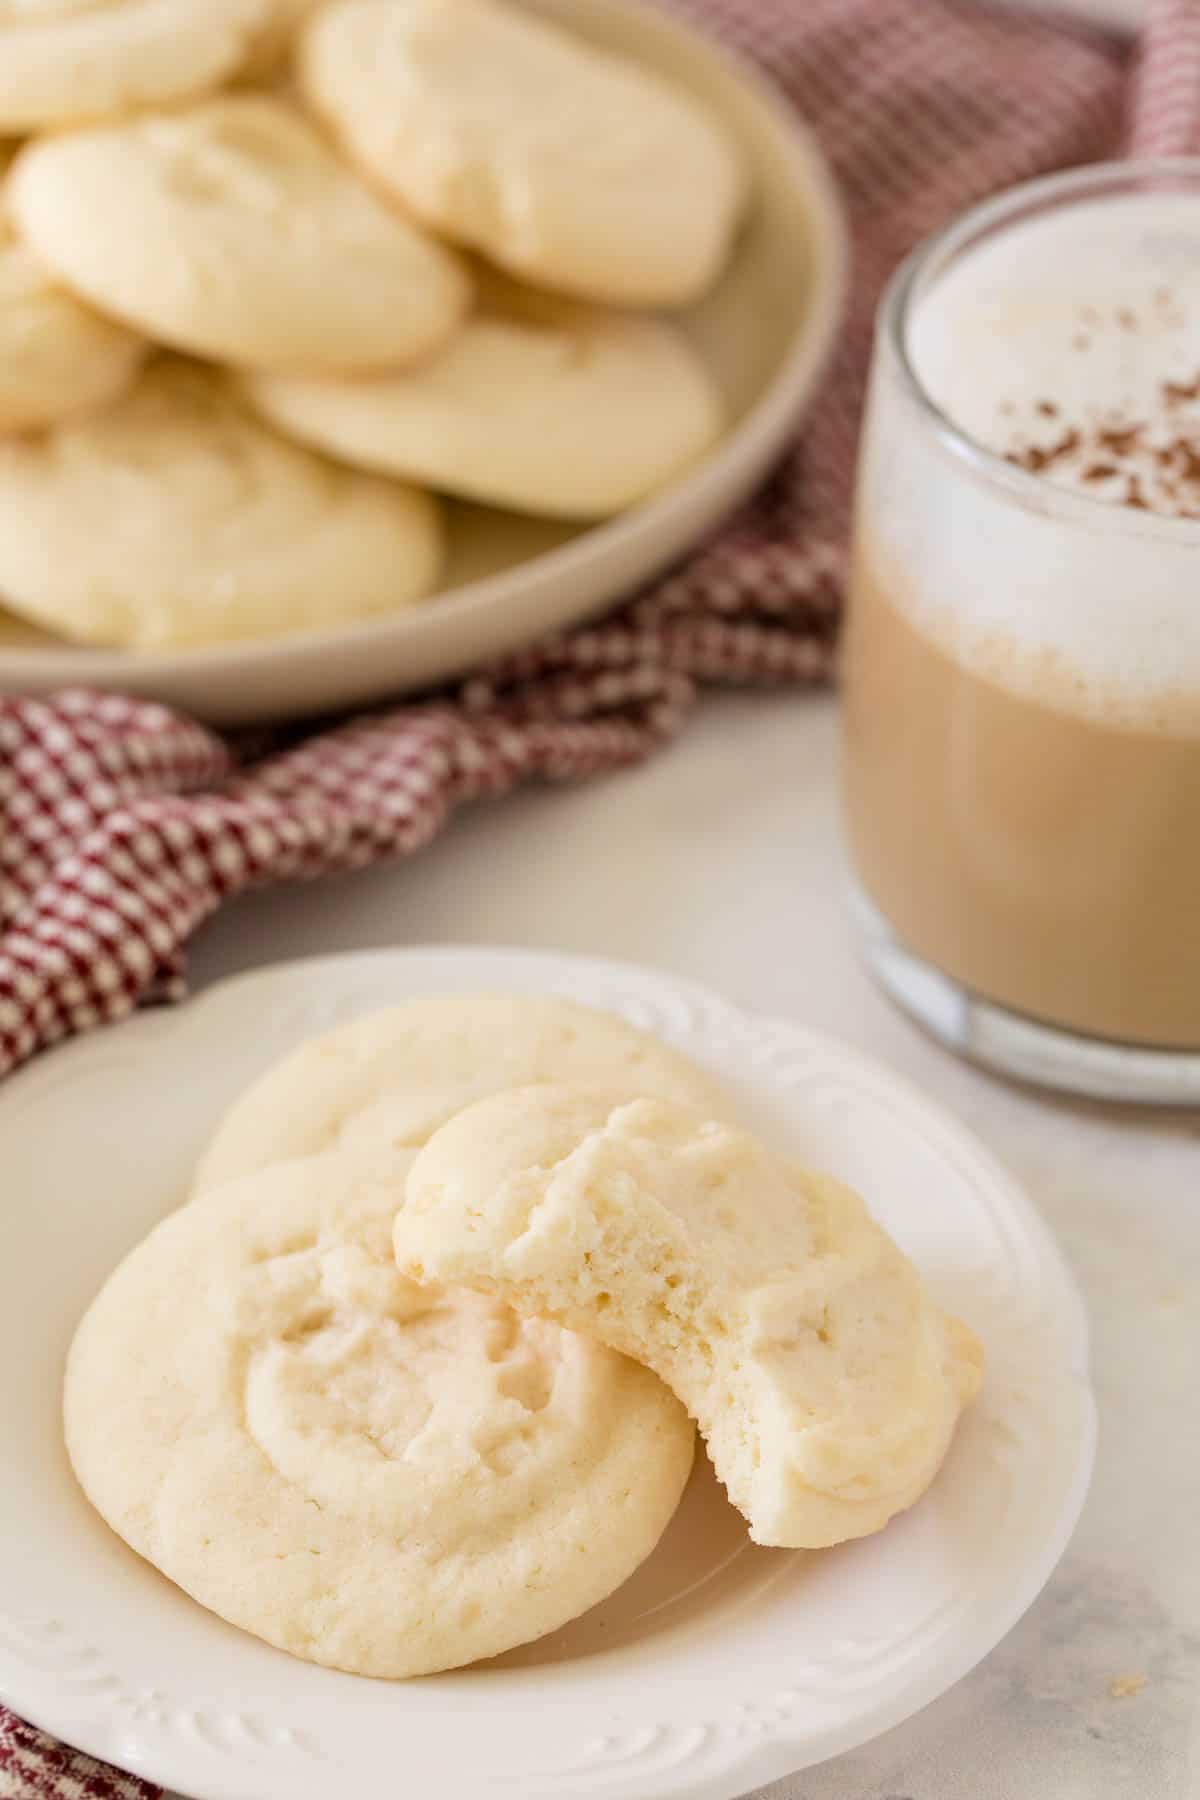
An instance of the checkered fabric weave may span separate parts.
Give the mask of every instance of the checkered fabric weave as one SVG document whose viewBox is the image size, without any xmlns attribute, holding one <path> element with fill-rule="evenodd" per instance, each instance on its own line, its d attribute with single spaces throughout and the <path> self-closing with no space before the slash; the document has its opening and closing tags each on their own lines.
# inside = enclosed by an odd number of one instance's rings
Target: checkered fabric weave
<svg viewBox="0 0 1200 1800">
<path fill-rule="evenodd" d="M 679 569 L 608 617 L 504 660 L 438 700 L 377 711 L 310 735 L 237 748 L 157 705 L 78 690 L 44 701 L 0 695 L 0 1075 L 59 1038 L 120 1017 L 143 1000 L 181 994 L 187 938 L 226 898 L 253 884 L 308 878 L 416 851 L 438 832 L 458 805 L 532 777 L 574 779 L 636 762 L 681 728 L 703 683 L 823 683 L 832 671 L 855 443 L 876 300 L 889 271 L 915 241 L 985 194 L 1038 172 L 1118 153 L 1129 127 L 1139 151 L 1188 148 L 1200 98 L 1200 16 L 1195 0 L 1162 0 L 1135 77 L 1124 47 L 1088 30 L 957 0 L 673 0 L 673 4 L 758 61 L 818 132 L 852 214 L 856 260 L 844 332 L 822 394 L 797 444 L 756 498 Z M 158 1790 L 65 1749 L 0 1709 L 0 1800 L 143 1800 Z"/>
<path fill-rule="evenodd" d="M 1139 157 L 1159 157 L 1194 154 L 1200 151 L 1200 5 L 1197 0 L 1154 0 L 1143 36 L 1139 69 L 1131 108 L 1130 153 Z"/>
<path fill-rule="evenodd" d="M 0 1707 L 0 1797 L 4 1800 L 154 1800 L 162 1790 L 58 1742 Z"/>
</svg>

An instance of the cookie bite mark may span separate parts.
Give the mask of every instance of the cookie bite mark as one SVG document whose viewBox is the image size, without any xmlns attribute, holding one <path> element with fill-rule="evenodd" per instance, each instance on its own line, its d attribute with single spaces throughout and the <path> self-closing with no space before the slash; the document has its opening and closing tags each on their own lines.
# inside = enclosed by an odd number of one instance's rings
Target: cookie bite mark
<svg viewBox="0 0 1200 1800">
<path fill-rule="evenodd" d="M 741 1130 L 673 1104 L 547 1086 L 498 1095 L 465 1111 L 434 1135 L 413 1164 L 394 1231 L 398 1265 L 433 1279 L 468 1284 L 517 1308 L 588 1332 L 656 1371 L 699 1422 L 717 1472 L 759 1543 L 816 1548 L 874 1532 L 921 1495 L 940 1467 L 961 1410 L 979 1387 L 982 1354 L 970 1331 L 932 1304 L 915 1270 L 852 1192 L 828 1177 L 808 1174 L 774 1157 Z"/>
</svg>

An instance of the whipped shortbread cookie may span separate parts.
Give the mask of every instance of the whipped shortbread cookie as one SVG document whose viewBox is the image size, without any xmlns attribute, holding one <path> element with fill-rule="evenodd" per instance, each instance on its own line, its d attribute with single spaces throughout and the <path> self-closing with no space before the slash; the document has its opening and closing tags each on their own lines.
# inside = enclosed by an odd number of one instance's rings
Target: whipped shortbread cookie
<svg viewBox="0 0 1200 1800">
<path fill-rule="evenodd" d="M 383 204 L 333 156 L 311 124 L 285 100 L 265 95 L 234 93 L 170 114 L 153 114 L 35 142 L 18 155 L 8 178 L 8 202 L 22 231 L 44 261 L 84 297 L 167 345 L 229 363 L 328 372 L 388 367 L 432 352 L 454 332 L 470 301 L 470 284 L 460 260 Z"/>
<path fill-rule="evenodd" d="M 0 132 L 20 133 L 126 113 L 136 108 L 177 102 L 208 92 L 237 72 L 272 19 L 279 0 L 0 0 Z"/>
<path fill-rule="evenodd" d="M 556 1080 L 678 1100 L 715 1117 L 729 1110 L 717 1083 L 688 1058 L 616 1016 L 560 998 L 514 992 L 465 992 L 424 996 L 344 1024 L 297 1047 L 252 1084 L 223 1119 L 194 1179 L 197 1193 L 284 1159 L 340 1146 L 358 1152 L 375 1147 L 419 1145 L 456 1112 L 506 1088 Z"/>
<path fill-rule="evenodd" d="M 284 1164 L 170 1216 L 118 1267 L 84 1317 L 70 1350 L 63 1398 L 67 1449 L 84 1493 L 117 1533 L 172 1580 L 220 1617 L 299 1657 L 368 1676 L 409 1677 L 487 1657 L 553 1630 L 611 1593 L 652 1550 L 676 1507 L 693 1459 L 694 1430 L 681 1405 L 648 1370 L 546 1321 L 523 1321 L 494 1301 L 418 1287 L 397 1272 L 389 1230 L 404 1164 L 393 1157 L 366 1171 L 342 1155 Z"/>
<path fill-rule="evenodd" d="M 669 1102 L 647 1099 L 626 1103 L 560 1086 L 493 1096 L 456 1116 L 417 1154 L 394 1229 L 398 1265 L 415 1278 L 460 1283 L 589 1333 L 655 1369 L 697 1418 L 715 1468 L 758 1543 L 815 1548 L 871 1533 L 920 1497 L 942 1462 L 961 1410 L 979 1387 L 982 1354 L 970 1331 L 932 1305 L 915 1270 L 854 1194 L 830 1178 L 805 1173 L 771 1155 L 744 1132 Z"/>
<path fill-rule="evenodd" d="M 176 358 L 153 361 L 132 388 L 103 410 L 31 437 L 0 440 L 0 589 L 9 608 L 74 640 L 146 649 L 199 645 L 331 627 L 409 605 L 429 592 L 441 566 L 442 538 L 436 504 L 421 491 L 345 469 L 278 437 L 242 408 L 219 373 Z"/>
<path fill-rule="evenodd" d="M 353 464 L 429 484 L 452 494 L 533 514 L 582 519 L 609 516 L 655 492 L 697 460 L 720 434 L 723 407 L 706 370 L 682 334 L 667 322 L 546 294 L 490 274 L 481 280 L 478 308 L 443 350 L 416 367 L 366 380 L 263 375 L 246 379 L 248 400 L 280 429 Z"/>
<path fill-rule="evenodd" d="M 687 92 L 524 11 L 488 0 L 344 0 L 319 10 L 300 36 L 296 56 L 300 87 L 366 171 L 435 228 L 537 284 L 616 305 L 674 306 L 694 300 L 712 284 L 726 257 L 744 190 L 738 154 L 714 118 Z"/>
<path fill-rule="evenodd" d="M 33 430 L 100 405 L 117 395 L 136 375 L 145 349 L 139 337 L 104 317 L 61 285 L 21 238 L 8 217 L 0 191 L 0 434 Z M 0 145 L 0 181 L 4 174 L 9 154 Z"/>
</svg>

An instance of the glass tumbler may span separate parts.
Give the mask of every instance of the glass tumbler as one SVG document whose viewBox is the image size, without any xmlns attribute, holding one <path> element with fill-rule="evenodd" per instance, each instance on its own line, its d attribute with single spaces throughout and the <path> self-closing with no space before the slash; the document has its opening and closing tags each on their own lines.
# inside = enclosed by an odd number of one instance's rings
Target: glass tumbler
<svg viewBox="0 0 1200 1800">
<path fill-rule="evenodd" d="M 911 256 L 881 302 L 857 492 L 854 553 L 844 658 L 843 803 L 854 877 L 853 904 L 868 965 L 889 994 L 949 1047 L 1008 1075 L 1091 1096 L 1166 1103 L 1200 1102 L 1200 445 L 1186 419 L 1172 440 L 1138 440 L 1152 470 L 1179 470 L 1185 501 L 1195 480 L 1197 505 L 1156 510 L 1136 476 L 1117 471 L 1104 444 L 1131 455 L 1126 421 L 1089 413 L 1090 451 L 1059 402 L 1088 406 L 1088 347 L 1099 330 L 1110 364 L 1133 379 L 1154 345 L 1139 340 L 1137 311 L 1118 302 L 1139 283 L 1170 316 L 1175 356 L 1194 333 L 1196 381 L 1159 384 L 1168 411 L 1200 398 L 1200 160 L 1102 166 L 1030 183 L 972 211 Z M 1031 296 L 1019 325 L 1025 369 L 1036 365 L 1044 390 L 1022 396 L 1043 429 L 1039 443 L 990 448 L 968 418 L 995 371 L 976 346 L 943 342 L 939 355 L 974 357 L 961 413 L 932 391 L 916 352 L 945 282 L 987 253 L 983 303 L 1004 283 L 1009 249 L 1039 245 L 1053 303 Z M 1062 338 L 1067 301 L 1079 328 Z M 1071 462 L 1075 480 L 1052 480 Z"/>
</svg>

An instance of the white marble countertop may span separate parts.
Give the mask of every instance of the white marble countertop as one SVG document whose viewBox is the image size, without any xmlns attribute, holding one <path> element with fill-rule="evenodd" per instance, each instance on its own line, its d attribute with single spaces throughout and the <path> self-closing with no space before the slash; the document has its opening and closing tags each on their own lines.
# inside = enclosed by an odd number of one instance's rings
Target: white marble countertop
<svg viewBox="0 0 1200 1800">
<path fill-rule="evenodd" d="M 772 1800 L 1189 1800 L 1200 1795 L 1200 1179 L 1200 1114 L 1164 1118 L 1054 1102 L 1008 1087 L 955 1062 L 920 1035 L 877 994 L 857 964 L 845 909 L 835 790 L 835 709 L 831 700 L 793 695 L 711 697 L 682 741 L 642 769 L 571 791 L 532 790 L 474 809 L 414 861 L 322 884 L 254 895 L 232 906 L 201 935 L 191 965 L 197 986 L 266 962 L 340 949 L 436 941 L 542 947 L 628 958 L 701 980 L 748 1008 L 788 1014 L 865 1047 L 934 1093 L 973 1127 L 1026 1183 L 1059 1237 L 1089 1300 L 1101 1418 L 1099 1461 L 1085 1516 L 1058 1574 L 1023 1622 L 969 1679 L 918 1717 L 857 1752 L 763 1791 Z M 1146 1684 L 1122 1697 L 1111 1690 L 1132 1675 Z"/>
</svg>

